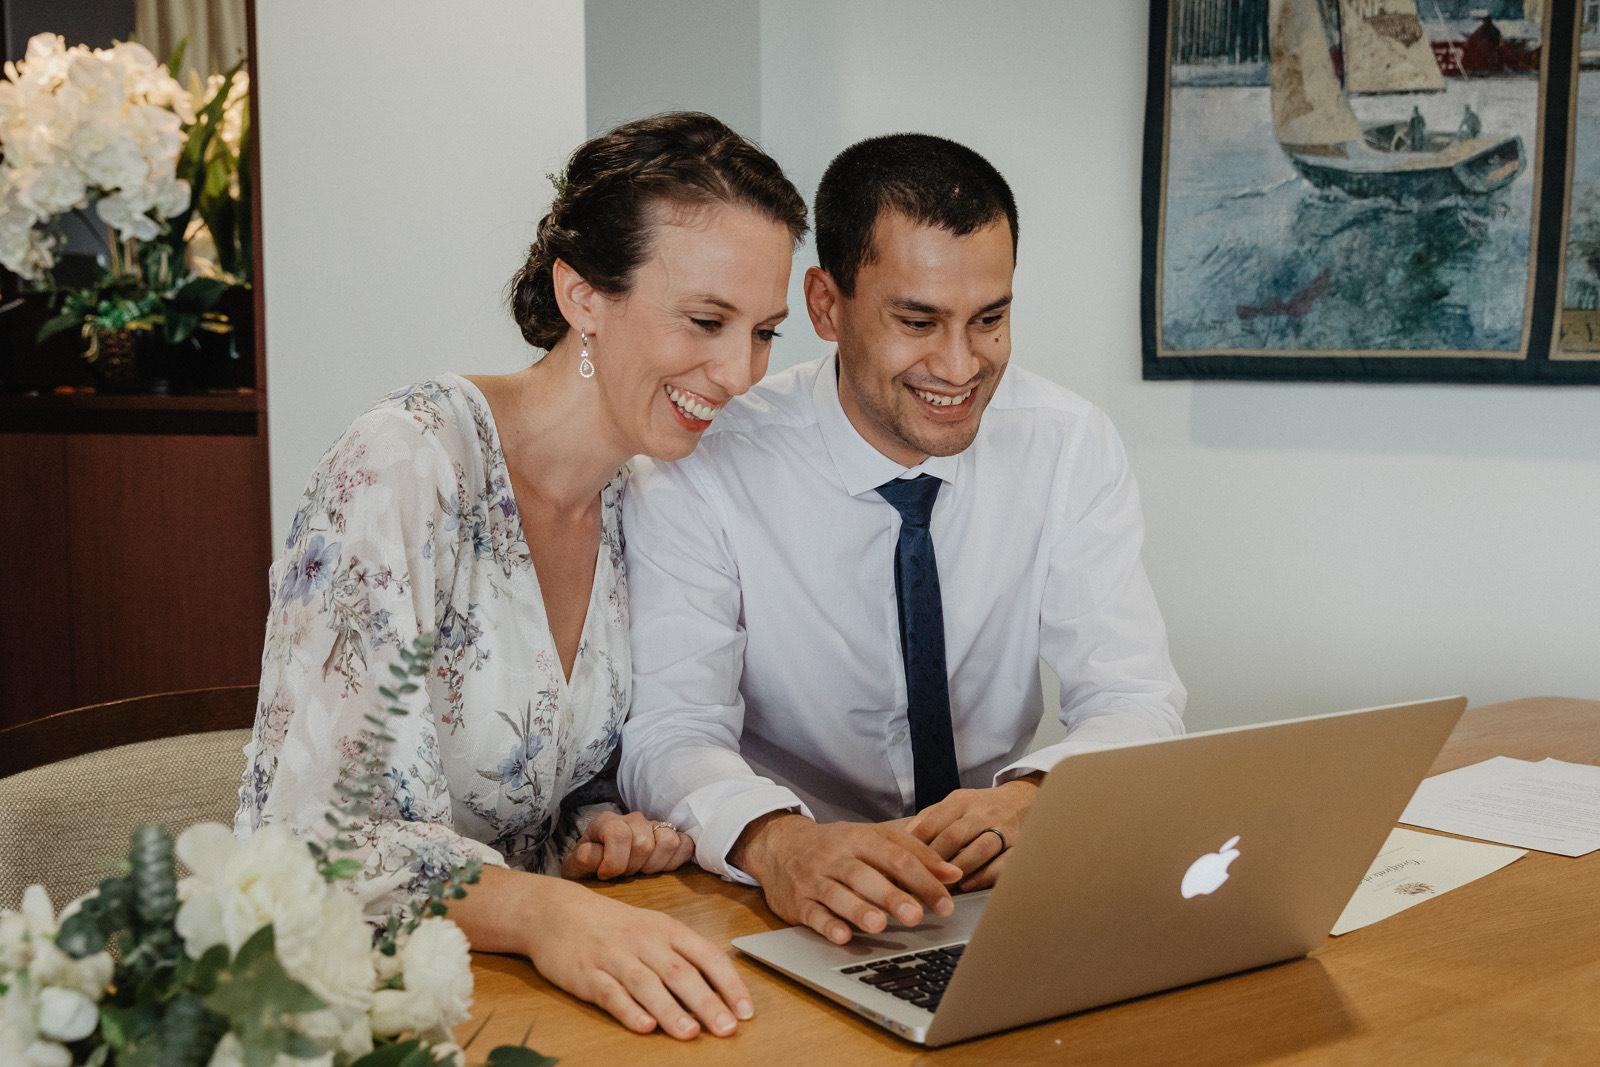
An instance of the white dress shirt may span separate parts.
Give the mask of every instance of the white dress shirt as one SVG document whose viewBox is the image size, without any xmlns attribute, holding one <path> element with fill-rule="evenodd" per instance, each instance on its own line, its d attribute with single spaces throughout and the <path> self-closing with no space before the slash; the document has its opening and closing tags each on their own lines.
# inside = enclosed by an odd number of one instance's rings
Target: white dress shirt
<svg viewBox="0 0 1600 1067">
<path fill-rule="evenodd" d="M 1181 733 L 1185 693 L 1169 660 L 1164 626 L 1140 559 L 1143 527 L 1136 488 L 1119 439 L 1103 412 L 1064 388 L 1013 366 L 1001 381 L 967 450 L 905 469 L 859 436 L 840 406 L 834 356 L 772 376 L 724 407 L 690 458 L 674 463 L 639 460 L 624 499 L 623 525 L 632 619 L 633 707 L 623 733 L 619 781 L 628 804 L 695 836 L 699 865 L 727 877 L 750 882 L 726 857 L 747 824 L 773 810 L 801 810 L 820 819 L 884 820 L 913 814 L 914 774 L 893 567 L 901 518 L 874 488 L 894 478 L 929 473 L 944 481 L 930 520 L 942 595 L 951 715 L 963 786 L 984 787 L 1051 766 L 1072 751 Z M 1041 716 L 1040 656 L 1059 674 L 1066 741 L 1024 756 Z"/>
</svg>

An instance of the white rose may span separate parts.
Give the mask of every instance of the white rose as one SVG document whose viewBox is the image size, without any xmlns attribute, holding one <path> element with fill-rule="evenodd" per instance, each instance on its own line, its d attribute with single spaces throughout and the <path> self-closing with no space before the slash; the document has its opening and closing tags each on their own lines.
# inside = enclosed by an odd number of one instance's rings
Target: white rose
<svg viewBox="0 0 1600 1067">
<path fill-rule="evenodd" d="M 229 1034 L 224 1037 L 216 1048 L 207 1067 L 243 1067 L 241 1044 L 235 1035 Z M 301 1059 L 281 1054 L 277 1056 L 274 1067 L 331 1067 L 333 1060 L 333 1052 L 311 1059 Z"/>
<path fill-rule="evenodd" d="M 379 985 L 384 985 L 401 974 L 402 958 L 398 951 L 393 954 L 387 954 L 375 949 L 372 954 L 375 972 L 375 982 Z"/>
<path fill-rule="evenodd" d="M 73 1058 L 63 1045 L 41 1037 L 36 1021 L 37 999 L 32 983 L 25 980 L 11 982 L 4 995 L 0 995 L 0 1064 L 22 1067 L 70 1067 Z"/>
<path fill-rule="evenodd" d="M 98 1001 L 110 984 L 114 963 L 108 953 L 101 952 L 80 960 L 74 960 L 59 949 L 52 940 L 45 940 L 36 947 L 34 959 L 30 968 L 30 974 L 38 985 L 56 987 L 77 992 L 92 1000 Z"/>
<path fill-rule="evenodd" d="M 433 1045 L 434 1063 L 438 1065 L 449 1065 L 449 1067 L 466 1067 L 466 1062 L 464 1050 L 452 1041 L 443 1041 Z"/>
<path fill-rule="evenodd" d="M 374 996 L 372 1012 L 372 1030 L 378 1037 L 434 1031 L 444 1033 L 469 1017 L 473 985 L 468 941 L 458 927 L 446 918 L 428 918 L 405 941 L 398 953 L 403 975 L 403 989 L 380 989 Z"/>
<path fill-rule="evenodd" d="M 472 1000 L 473 982 L 468 939 L 455 923 L 445 918 L 428 918 L 412 933 L 400 951 L 406 991 L 425 1006 L 423 1029 L 450 1028 L 468 1019 Z"/>
<path fill-rule="evenodd" d="M 0 910 L 0 972 L 21 970 L 30 967 L 41 946 L 48 946 L 57 929 L 54 910 L 46 890 L 41 885 L 32 885 L 25 889 L 18 911 Z"/>
<path fill-rule="evenodd" d="M 263 925 L 274 924 L 276 953 L 288 975 L 304 984 L 324 1002 L 326 1009 L 301 1016 L 295 1025 L 314 1039 L 337 1043 L 338 1050 L 354 1056 L 371 1050 L 371 1034 L 366 1023 L 376 977 L 371 957 L 371 932 L 353 895 L 323 880 L 306 845 L 281 825 L 265 827 L 242 846 L 219 824 L 206 824 L 189 829 L 177 839 L 177 855 L 195 874 L 179 883 L 180 908 L 176 926 L 190 956 L 197 957 L 213 944 L 224 944 L 232 954 Z"/>
<path fill-rule="evenodd" d="M 39 990 L 37 1024 L 40 1034 L 46 1038 L 66 1042 L 81 1040 L 94 1032 L 98 1022 L 98 1011 L 95 1003 L 76 990 L 48 986 Z"/>
<path fill-rule="evenodd" d="M 24 1050 L 22 1062 L 26 1067 L 72 1067 L 72 1055 L 65 1046 L 53 1041 L 37 1040 L 31 1044 Z"/>
<path fill-rule="evenodd" d="M 60 927 L 47 892 L 38 885 L 26 889 L 20 912 L 0 911 L 0 974 L 27 969 L 30 987 L 59 987 L 80 994 L 91 1001 L 98 1001 L 110 983 L 114 966 L 110 954 L 103 952 L 75 961 L 55 946 L 54 939 Z M 81 907 L 81 897 L 62 911 L 62 919 Z"/>
<path fill-rule="evenodd" d="M 139 185 L 145 180 L 149 169 L 148 163 L 137 145 L 130 140 L 117 140 L 84 160 L 83 169 L 88 180 L 99 187 L 110 190 Z"/>
</svg>

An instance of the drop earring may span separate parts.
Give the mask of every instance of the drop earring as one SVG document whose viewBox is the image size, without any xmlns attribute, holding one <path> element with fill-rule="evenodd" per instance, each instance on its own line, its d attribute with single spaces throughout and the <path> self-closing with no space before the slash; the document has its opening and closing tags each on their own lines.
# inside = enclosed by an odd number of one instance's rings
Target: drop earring
<svg viewBox="0 0 1600 1067">
<path fill-rule="evenodd" d="M 587 334 L 580 328 L 580 336 L 582 340 L 582 351 L 578 370 L 581 376 L 586 379 L 594 377 L 595 369 L 587 351 Z"/>
</svg>

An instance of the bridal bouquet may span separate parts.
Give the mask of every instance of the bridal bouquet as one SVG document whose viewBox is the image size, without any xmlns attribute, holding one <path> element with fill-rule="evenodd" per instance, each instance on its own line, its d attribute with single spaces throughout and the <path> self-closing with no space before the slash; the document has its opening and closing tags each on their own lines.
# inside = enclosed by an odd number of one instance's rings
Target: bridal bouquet
<svg viewBox="0 0 1600 1067">
<path fill-rule="evenodd" d="M 361 772 L 340 784 L 344 802 L 329 815 L 336 834 L 326 848 L 301 841 L 283 828 L 268 826 L 243 845 L 217 823 L 194 826 L 173 840 L 162 827 L 146 823 L 133 832 L 127 869 L 57 915 L 43 887 L 29 887 L 18 911 L 0 911 L 0 1064 L 13 1067 L 68 1067 L 72 1064 L 180 1067 L 424 1067 L 465 1061 L 450 1031 L 468 1018 L 473 980 L 467 938 L 444 914 L 447 899 L 461 899 L 478 871 L 461 868 L 375 934 L 345 882 L 359 871 L 356 859 L 334 857 L 355 847 L 347 829 L 386 763 L 392 718 L 406 714 L 400 700 L 419 688 L 412 678 L 427 672 L 429 641 L 421 638 L 392 669 L 401 681 L 383 691 L 392 704 L 363 743 Z M 490 1067 L 539 1067 L 556 1062 L 522 1047 L 503 1046 L 489 1053 Z M 177 860 L 192 873 L 179 879 Z"/>
</svg>

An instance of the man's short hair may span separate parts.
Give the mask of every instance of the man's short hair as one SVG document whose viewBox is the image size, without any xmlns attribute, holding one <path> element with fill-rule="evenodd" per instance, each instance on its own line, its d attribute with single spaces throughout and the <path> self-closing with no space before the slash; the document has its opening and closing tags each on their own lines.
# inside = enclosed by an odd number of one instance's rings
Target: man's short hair
<svg viewBox="0 0 1600 1067">
<path fill-rule="evenodd" d="M 876 221 L 887 210 L 899 211 L 917 223 L 938 227 L 963 237 L 1004 217 L 1009 225 L 1015 258 L 1018 234 L 1017 208 L 1010 188 L 996 168 L 974 150 L 947 139 L 926 134 L 904 133 L 868 138 L 844 150 L 830 164 L 819 184 L 814 210 L 816 245 L 820 264 L 847 297 L 853 296 L 858 271 L 874 260 L 873 232 Z"/>
</svg>

